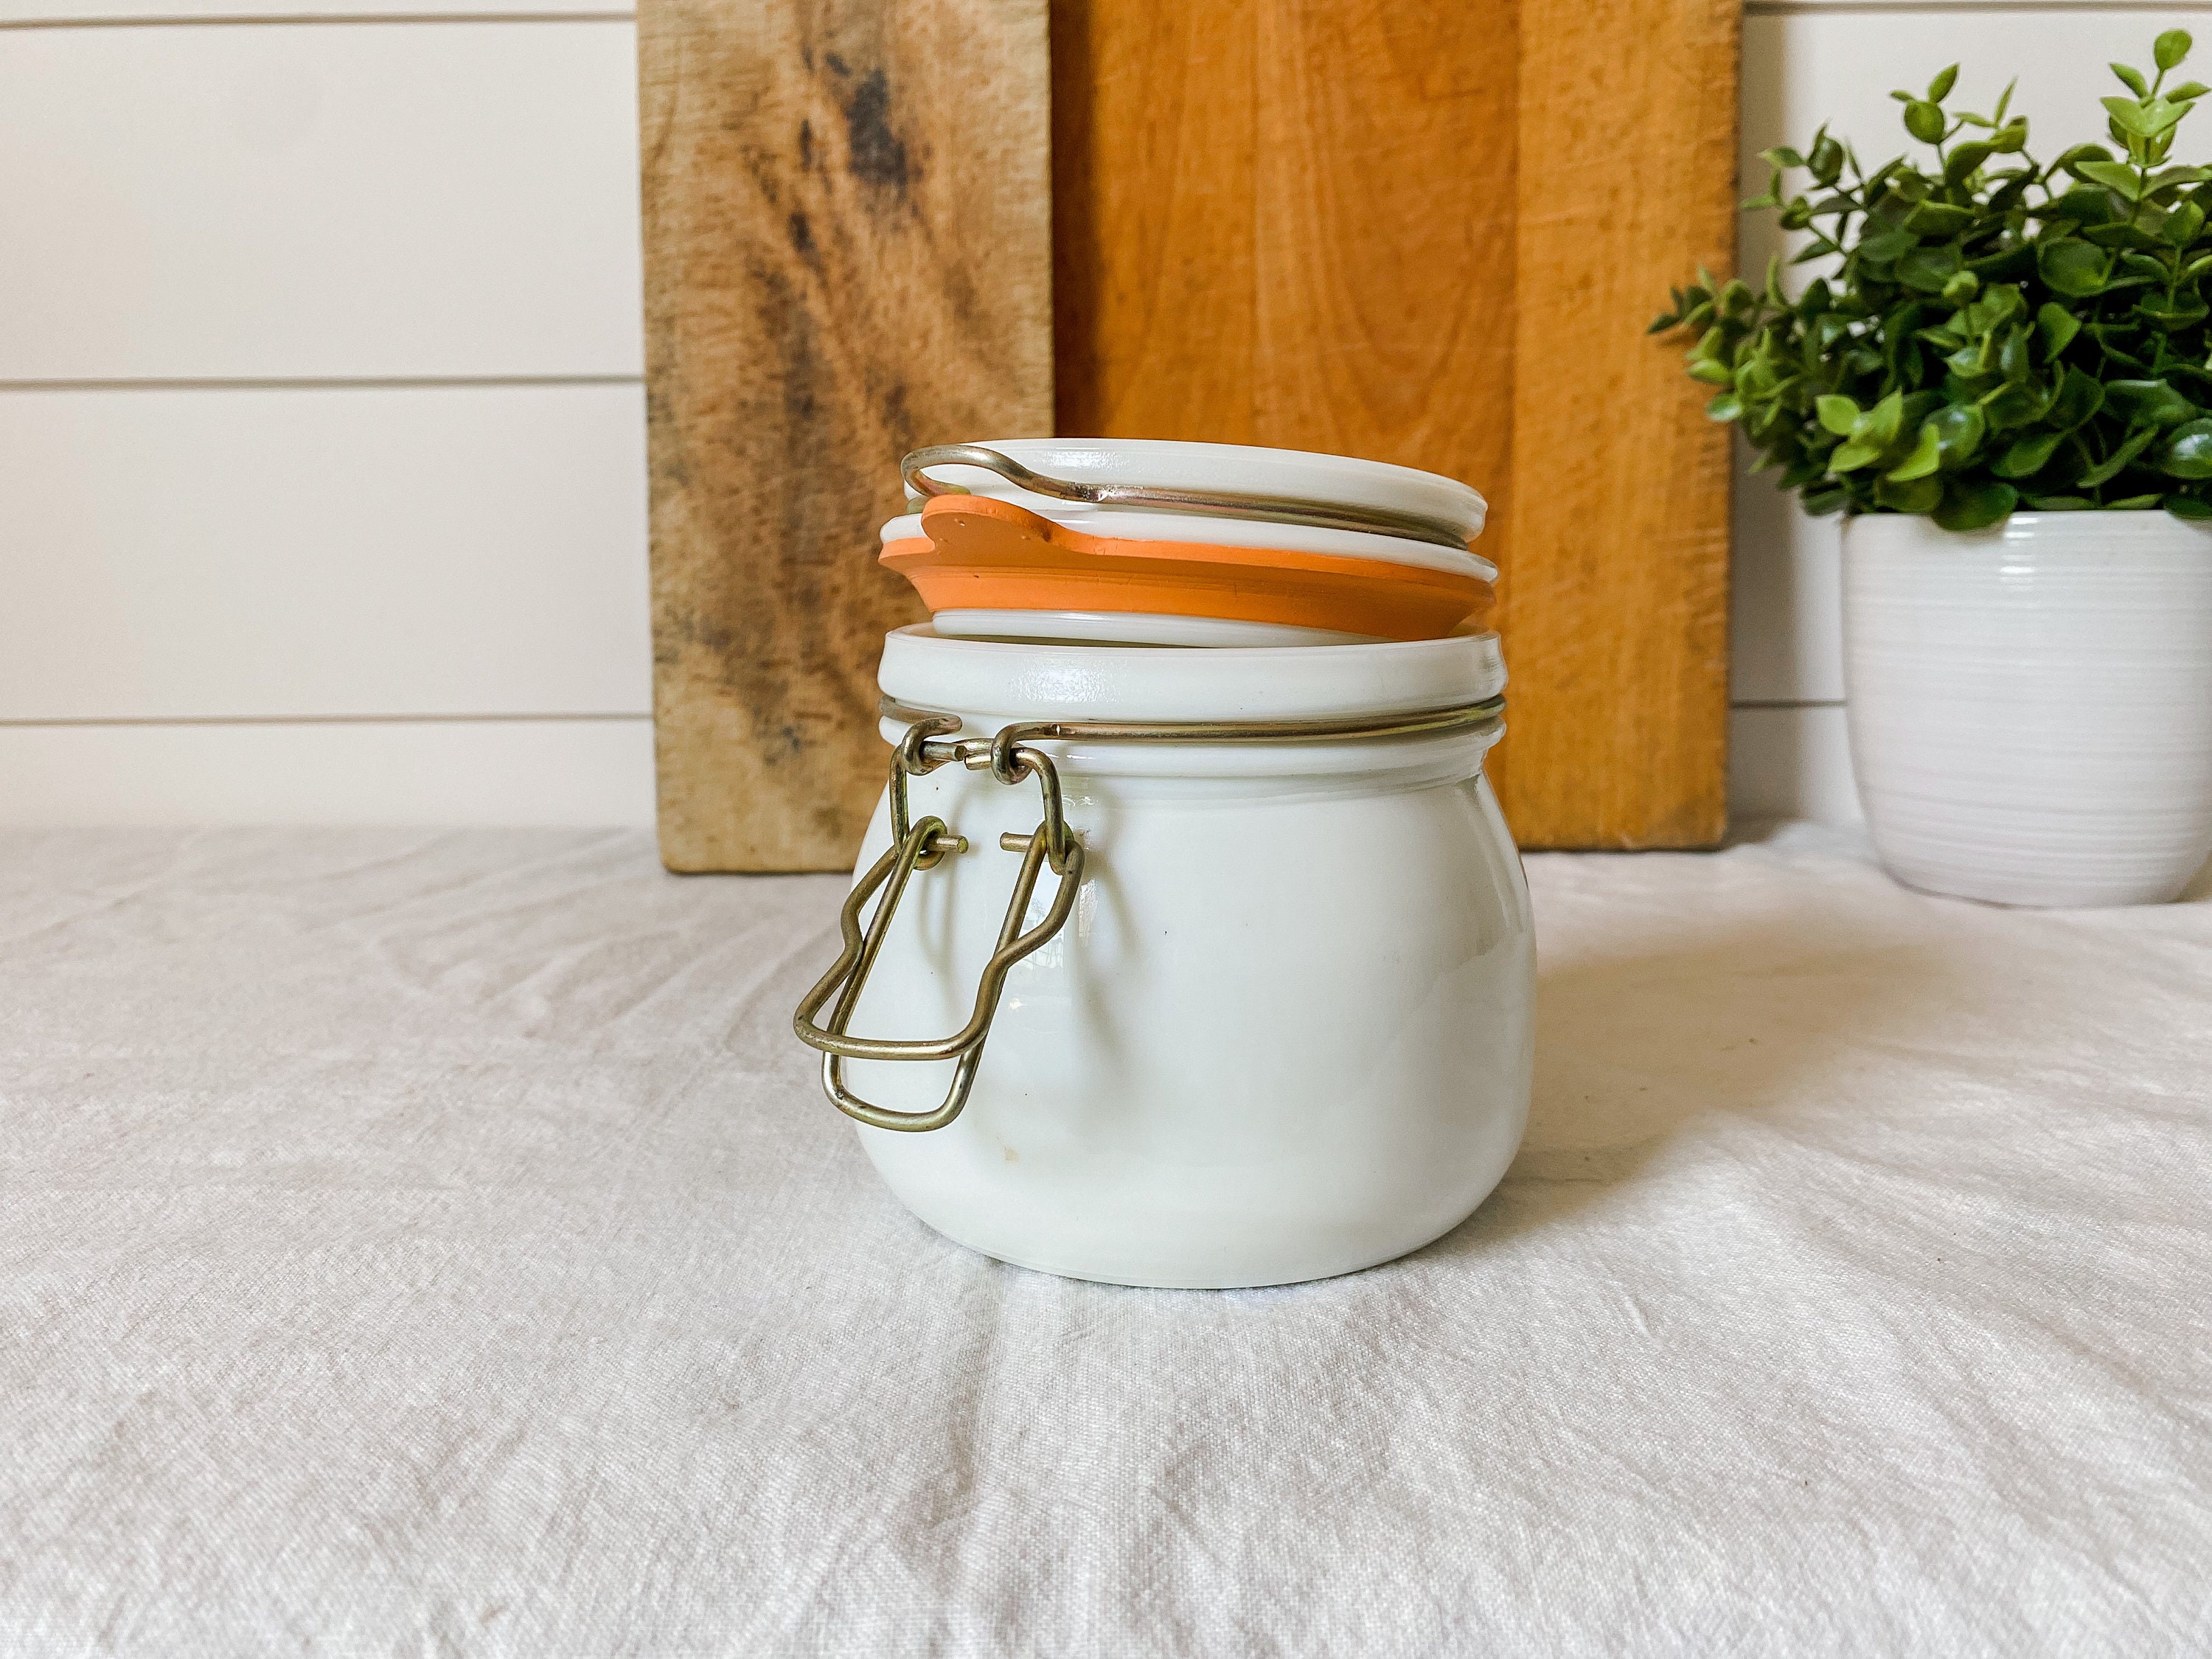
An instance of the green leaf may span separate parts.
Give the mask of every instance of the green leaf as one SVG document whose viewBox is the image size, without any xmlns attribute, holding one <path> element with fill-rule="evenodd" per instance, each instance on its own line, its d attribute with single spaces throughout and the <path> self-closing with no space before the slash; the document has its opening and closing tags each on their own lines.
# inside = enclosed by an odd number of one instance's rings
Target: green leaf
<svg viewBox="0 0 2212 1659">
<path fill-rule="evenodd" d="M 2046 410 L 2048 399 L 2031 386 L 2008 385 L 1987 398 L 1982 405 L 1991 432 L 2002 432 L 2038 421 Z"/>
<path fill-rule="evenodd" d="M 2090 498 L 2076 495 L 2032 495 L 2025 498 L 2027 506 L 2036 511 L 2047 512 L 2076 511 L 2092 508 L 2096 505 Z"/>
<path fill-rule="evenodd" d="M 2130 135 L 2138 137 L 2148 137 L 2147 121 L 2142 105 L 2134 99 L 2108 97 L 2100 100 L 2108 113 L 2117 137 Z"/>
<path fill-rule="evenodd" d="M 1902 483 L 1930 477 L 1937 471 L 1941 453 L 1939 435 L 1933 425 L 1923 423 L 1917 441 L 1909 457 L 1882 476 L 1890 482 Z"/>
<path fill-rule="evenodd" d="M 2091 143 L 2074 146 L 2061 153 L 2053 167 L 2079 177 L 2078 167 L 2085 160 L 2111 161 L 2114 159 L 2112 152 L 2102 145 Z"/>
<path fill-rule="evenodd" d="M 1887 447 L 1887 444 L 1864 439 L 1855 439 L 1838 447 L 1829 458 L 1828 467 L 1831 473 L 1840 474 L 1864 469 L 1880 459 Z"/>
<path fill-rule="evenodd" d="M 1893 261 L 1917 246 L 1917 237 L 1910 230 L 1896 229 L 1877 233 L 1861 240 L 1857 250 L 1863 259 L 1878 263 Z"/>
<path fill-rule="evenodd" d="M 2212 309 L 2201 296 L 2192 294 L 2183 294 L 2172 297 L 2154 292 L 2143 296 L 2137 305 L 2137 313 L 2160 330 L 2173 331 L 2193 326 L 2212 313 Z"/>
<path fill-rule="evenodd" d="M 1875 498 L 1880 505 L 1901 514 L 1925 514 L 1932 511 L 1940 502 L 1944 489 L 1941 478 L 1932 476 L 1899 483 L 1886 477 L 1877 482 Z"/>
<path fill-rule="evenodd" d="M 1817 398 L 1816 410 L 1818 421 L 1824 428 L 1840 436 L 1850 436 L 1862 415 L 1858 405 L 1848 397 L 1829 393 Z"/>
<path fill-rule="evenodd" d="M 2212 418 L 2191 421 L 2177 428 L 2158 460 L 2159 469 L 2172 477 L 2192 480 L 2212 478 Z"/>
<path fill-rule="evenodd" d="M 1956 146 L 1945 159 L 1943 176 L 1947 184 L 1957 185 L 1967 179 L 1996 149 L 1995 143 L 1984 142 L 1971 142 Z"/>
<path fill-rule="evenodd" d="M 2065 435 L 2062 431 L 2049 431 L 2024 437 L 2015 441 L 1991 469 L 1998 477 L 2008 478 L 2028 477 L 2041 471 Z"/>
<path fill-rule="evenodd" d="M 2100 100 L 2118 131 L 2138 138 L 2152 139 L 2177 123 L 2185 112 L 2185 107 L 2160 98 L 2149 98 L 2140 101 L 2118 97 L 2108 97 Z"/>
<path fill-rule="evenodd" d="M 2075 239 L 2063 238 L 2043 244 L 2038 250 L 2038 270 L 2046 285 L 2059 295 L 2074 298 L 2091 297 L 2103 291 L 2110 270 L 2106 254 L 2092 245 Z"/>
<path fill-rule="evenodd" d="M 1806 165 L 1816 181 L 1823 185 L 1832 185 L 1840 175 L 1845 158 L 1844 147 L 1824 133 L 1817 137 Z"/>
<path fill-rule="evenodd" d="M 2192 101 L 2207 94 L 2212 88 L 2201 82 L 2192 81 L 2166 90 L 2165 94 L 2170 100 L 2177 102 Z"/>
<path fill-rule="evenodd" d="M 2045 418 L 2063 433 L 2077 428 L 2097 414 L 2105 402 L 2105 386 L 2080 368 L 2068 368 L 2057 394 Z"/>
<path fill-rule="evenodd" d="M 1938 73 L 1930 82 L 1925 94 L 1926 100 L 1939 105 L 1954 86 L 1958 76 L 1959 65 L 1954 64 Z"/>
<path fill-rule="evenodd" d="M 1987 527 L 2001 521 L 2013 511 L 2019 500 L 2018 492 L 2009 483 L 1954 479 L 1947 486 L 1942 501 L 1932 514 L 1938 526 L 1953 531 L 1971 531 Z"/>
<path fill-rule="evenodd" d="M 2162 72 L 2169 71 L 2177 67 L 2185 59 L 2193 45 L 2191 35 L 2184 30 L 2173 29 L 2163 33 L 2157 37 L 2154 46 L 2154 57 L 2157 68 Z"/>
<path fill-rule="evenodd" d="M 2188 112 L 2188 106 L 2160 97 L 2154 96 L 2142 106 L 2142 115 L 2148 130 L 2147 136 L 2154 139 L 2175 126 Z M 2163 149 L 2154 151 L 2149 159 L 2155 161 L 2163 157 Z"/>
<path fill-rule="evenodd" d="M 2114 62 L 2108 64 L 2114 75 L 2139 99 L 2149 96 L 2149 87 L 2146 79 L 2140 72 L 2127 65 Z"/>
<path fill-rule="evenodd" d="M 2027 311 L 2027 303 L 2020 289 L 2011 283 L 1991 286 L 1973 310 L 1977 330 L 1994 329 L 2016 317 L 2025 317 Z"/>
<path fill-rule="evenodd" d="M 1952 471 L 1968 462 L 1978 450 L 1986 432 L 1986 421 L 1981 410 L 1972 404 L 1952 404 L 1929 416 L 1924 428 L 1937 434 L 1940 471 Z"/>
<path fill-rule="evenodd" d="M 1903 416 L 1904 396 L 1901 392 L 1893 392 L 1881 400 L 1856 423 L 1851 435 L 1855 440 L 1875 442 L 1886 446 L 1894 441 L 1899 434 Z"/>
<path fill-rule="evenodd" d="M 2081 175 L 2092 182 L 2112 190 L 2131 203 L 2139 200 L 2142 191 L 2140 176 L 2136 169 L 2117 161 L 2085 161 L 2078 169 Z"/>
<path fill-rule="evenodd" d="M 1728 365 L 1708 359 L 1700 359 L 1691 362 L 1686 371 L 1692 378 L 1706 384 L 1732 387 L 1734 383 L 1734 372 Z"/>
<path fill-rule="evenodd" d="M 2197 498 L 2178 495 L 2169 495 L 2165 501 L 2166 510 L 2175 518 L 2187 521 L 2199 521 L 2212 520 L 2212 503 Z"/>
<path fill-rule="evenodd" d="M 1923 293 L 1940 293 L 1954 276 L 1963 270 L 1963 259 L 1957 247 L 1948 245 L 1917 247 L 1897 261 L 1896 280 L 1908 287 Z"/>
<path fill-rule="evenodd" d="M 1837 485 L 1820 489 L 1808 489 L 1802 498 L 1802 504 L 1808 514 L 1816 517 L 1833 513 L 1848 504 L 1852 498 L 1849 486 Z"/>
<path fill-rule="evenodd" d="M 2105 383 L 2105 405 L 2122 416 L 2132 426 L 2164 427 L 2176 425 L 2202 412 L 2185 397 L 2163 379 L 2120 380 Z"/>
<path fill-rule="evenodd" d="M 1713 398 L 1705 405 L 1705 413 L 1709 419 L 1721 422 L 1731 422 L 1741 418 L 1744 413 L 1744 405 L 1741 398 L 1733 392 L 1723 392 Z"/>
<path fill-rule="evenodd" d="M 1904 220 L 1902 228 L 1920 236 L 1948 237 L 1974 223 L 1977 215 L 1972 208 L 1927 199 L 1916 204 Z"/>
<path fill-rule="evenodd" d="M 1978 257 L 1969 261 L 1969 267 L 1986 282 L 2033 275 L 2036 251 L 2033 245 L 2023 242 L 1994 253 Z"/>
<path fill-rule="evenodd" d="M 2044 345 L 2046 359 L 2056 359 L 2077 335 L 2081 325 L 2078 319 L 2055 303 L 2046 301 L 2037 313 L 2039 331 Z"/>
<path fill-rule="evenodd" d="M 2131 437 L 2103 462 L 2093 467 L 2083 474 L 2079 481 L 2083 486 L 2094 488 L 2109 481 L 2131 463 L 2158 434 L 2156 428 L 2147 428 Z"/>
<path fill-rule="evenodd" d="M 1773 168 L 1801 168 L 1806 166 L 1805 158 L 1795 149 L 1786 146 L 1780 146 L 1760 152 L 1760 158 Z"/>
<path fill-rule="evenodd" d="M 2076 226 L 2093 227 L 2110 223 L 2122 217 L 2110 193 L 2100 185 L 2085 184 L 2071 186 L 2039 214 L 2045 218 L 2072 220 Z M 2116 165 L 2105 161 L 2094 165 Z"/>
<path fill-rule="evenodd" d="M 1948 125 L 1941 108 L 1936 103 L 1917 100 L 1907 105 L 1904 115 L 1904 123 L 1909 135 L 1923 143 L 1934 143 L 1941 140 Z"/>
</svg>

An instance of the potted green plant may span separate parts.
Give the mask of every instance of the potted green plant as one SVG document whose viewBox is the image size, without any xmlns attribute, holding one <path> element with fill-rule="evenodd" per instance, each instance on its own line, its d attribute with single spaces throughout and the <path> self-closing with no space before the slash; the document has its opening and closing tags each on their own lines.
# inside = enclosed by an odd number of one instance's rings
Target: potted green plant
<svg viewBox="0 0 2212 1659">
<path fill-rule="evenodd" d="M 1795 295 L 1771 264 L 1763 289 L 1699 275 L 1652 329 L 1693 331 L 1688 372 L 1714 388 L 1707 415 L 1735 426 L 1811 513 L 1844 513 L 1844 631 L 1850 750 L 1870 830 L 1885 866 L 1908 884 L 1964 896 L 2033 905 L 2136 902 L 2173 898 L 2212 852 L 2212 168 L 2172 162 L 2176 132 L 2208 87 L 2172 79 L 2191 44 L 2178 29 L 2156 39 L 2152 73 L 2112 65 L 2126 94 L 2104 100 L 2112 146 L 2081 144 L 2040 164 L 2008 88 L 1989 115 L 1951 108 L 1956 66 L 1897 100 L 1922 155 L 1865 170 L 1851 146 L 1821 129 L 1808 149 L 1765 151 L 1773 180 L 1752 203 L 1811 239 L 1793 263 L 1824 268 Z"/>
</svg>

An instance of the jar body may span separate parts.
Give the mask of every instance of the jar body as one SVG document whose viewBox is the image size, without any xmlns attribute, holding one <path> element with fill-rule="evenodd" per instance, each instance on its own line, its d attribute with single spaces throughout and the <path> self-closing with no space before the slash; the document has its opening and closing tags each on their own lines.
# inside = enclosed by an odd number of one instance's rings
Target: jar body
<svg viewBox="0 0 2212 1659">
<path fill-rule="evenodd" d="M 944 1128 L 922 1133 L 857 1128 L 883 1179 L 921 1219 L 953 1239 L 1007 1261 L 1074 1277 L 1145 1285 L 1214 1288 L 1291 1282 L 1356 1270 L 1415 1249 L 1456 1225 L 1492 1191 L 1515 1153 L 1527 1118 L 1533 1030 L 1534 945 L 1523 872 L 1480 764 L 1486 740 L 1462 735 L 1273 750 L 1189 746 L 1149 751 L 1050 744 L 1085 862 L 1073 915 L 1060 933 L 1011 971 L 963 1114 Z M 1037 827 L 1038 793 L 951 766 L 911 781 L 913 811 L 951 823 L 971 849 L 915 877 L 851 1023 L 855 1034 L 908 1038 L 943 1036 L 965 1024 L 1020 860 L 998 838 Z M 899 1110 L 927 1110 L 945 1092 L 951 1065 L 852 1062 L 846 1076 L 860 1096 Z M 888 814 L 880 807 L 860 858 L 865 870 L 889 844 Z M 1048 869 L 1029 912 L 1033 922 L 1051 900 Z M 969 731 L 992 730 L 999 715 L 967 715 Z"/>
<path fill-rule="evenodd" d="M 2010 905 L 2071 906 L 2158 902 L 2175 898 L 2212 853 L 2212 531 L 2156 511 L 2018 514 L 1984 532 L 1948 532 L 1924 518 L 1885 514 L 1853 519 L 1844 528 L 1844 635 L 1850 742 L 1859 794 L 1879 856 L 1899 881 L 1925 890 Z"/>
</svg>

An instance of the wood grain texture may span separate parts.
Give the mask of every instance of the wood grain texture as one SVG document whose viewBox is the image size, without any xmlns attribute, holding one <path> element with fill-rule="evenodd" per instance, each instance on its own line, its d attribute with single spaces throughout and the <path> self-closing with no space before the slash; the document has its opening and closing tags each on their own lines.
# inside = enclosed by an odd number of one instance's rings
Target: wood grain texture
<svg viewBox="0 0 2212 1659">
<path fill-rule="evenodd" d="M 1058 401 L 1061 432 L 1248 442 L 1376 457 L 1458 477 L 1485 490 L 1494 510 L 1482 550 L 1503 565 L 1498 616 L 1514 681 L 1496 775 L 1516 832 L 1527 846 L 1674 846 L 1716 840 L 1724 822 L 1727 450 L 1671 352 L 1640 332 L 1672 282 L 1703 263 L 1723 269 L 1732 246 L 1736 15 L 1722 0 L 1420 0 L 1393 6 L 1368 0 L 1054 0 L 1054 15 Z"/>
<path fill-rule="evenodd" d="M 882 634 L 922 614 L 906 584 L 876 565 L 877 527 L 901 507 L 896 460 L 918 445 L 1048 431 L 1052 416 L 1048 33 L 1042 0 L 645 0 L 639 19 L 659 825 L 663 860 L 673 870 L 802 870 L 848 866 L 882 781 L 886 754 L 872 717 Z"/>
<path fill-rule="evenodd" d="M 1516 52 L 1511 6 L 1444 0 L 1055 0 L 1053 21 L 1059 416 L 1062 433 L 1244 442 L 1360 455 L 1425 467 L 1498 490 L 1507 475 L 1511 364 Z"/>
<path fill-rule="evenodd" d="M 1725 829 L 1728 680 L 1729 446 L 1727 430 L 1702 419 L 1703 391 L 1684 380 L 1678 350 L 1643 336 L 1669 283 L 1733 264 L 1739 7 L 1733 0 L 1521 0 L 1516 350 L 1512 495 L 1498 620 L 1512 673 L 1509 736 L 1492 763 L 1510 821 L 1524 847 L 1665 848 L 1712 844 Z"/>
</svg>

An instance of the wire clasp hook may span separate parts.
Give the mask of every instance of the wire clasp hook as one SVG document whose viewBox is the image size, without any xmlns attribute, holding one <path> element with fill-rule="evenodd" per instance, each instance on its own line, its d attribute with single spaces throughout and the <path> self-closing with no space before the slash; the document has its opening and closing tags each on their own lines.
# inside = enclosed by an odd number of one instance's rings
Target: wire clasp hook
<svg viewBox="0 0 2212 1659">
<path fill-rule="evenodd" d="M 1084 848 L 1067 830 L 1057 771 L 1043 751 L 1018 741 L 1019 728 L 1008 726 L 992 739 L 951 739 L 961 721 L 950 715 L 928 715 L 910 725 L 891 757 L 889 792 L 892 844 L 855 885 L 840 911 L 843 950 L 836 962 L 800 1003 L 793 1022 L 797 1036 L 823 1054 L 823 1088 L 838 1109 L 862 1123 L 892 1131 L 927 1131 L 944 1127 L 959 1115 L 968 1099 L 1009 969 L 1056 934 L 1070 915 L 1084 869 Z M 993 956 L 982 971 L 970 1019 L 960 1030 L 939 1041 L 900 1041 L 851 1036 L 848 1025 L 912 874 L 968 850 L 968 842 L 935 816 L 911 823 L 908 781 L 956 762 L 1012 786 L 1035 775 L 1043 797 L 1044 817 L 1030 836 L 1003 836 L 1001 847 L 1024 854 Z M 939 1107 L 925 1112 L 898 1111 L 867 1102 L 846 1087 L 842 1066 L 847 1059 L 957 1062 L 949 1091 Z M 1042 870 L 1048 863 L 1059 880 L 1051 907 L 1035 928 L 1020 931 Z M 864 929 L 860 912 L 879 889 L 884 896 Z M 825 1024 L 814 1020 L 834 995 L 836 1002 Z"/>
</svg>

